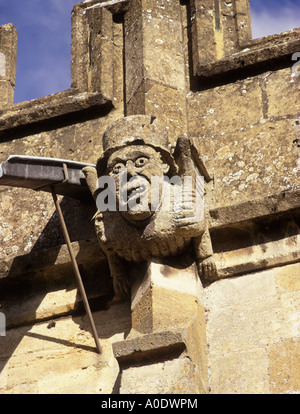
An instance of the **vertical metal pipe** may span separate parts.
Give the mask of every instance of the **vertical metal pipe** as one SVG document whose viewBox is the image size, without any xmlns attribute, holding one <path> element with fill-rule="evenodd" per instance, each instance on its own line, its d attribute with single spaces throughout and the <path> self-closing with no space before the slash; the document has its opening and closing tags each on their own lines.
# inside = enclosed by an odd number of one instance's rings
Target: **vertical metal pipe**
<svg viewBox="0 0 300 414">
<path fill-rule="evenodd" d="M 73 267 L 74 272 L 76 277 L 79 289 L 84 305 L 87 314 L 89 319 L 93 335 L 98 353 L 102 352 L 97 332 L 92 314 L 90 308 L 82 280 L 76 260 L 72 247 L 70 239 L 68 232 L 62 212 L 59 201 L 58 201 L 54 186 L 52 186 L 51 189 L 52 195 L 61 226 L 70 256 Z"/>
</svg>

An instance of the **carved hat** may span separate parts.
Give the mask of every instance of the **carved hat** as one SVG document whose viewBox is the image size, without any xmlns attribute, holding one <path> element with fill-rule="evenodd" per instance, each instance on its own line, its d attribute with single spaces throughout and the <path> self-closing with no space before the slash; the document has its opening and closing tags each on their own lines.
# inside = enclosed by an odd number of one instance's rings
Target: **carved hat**
<svg viewBox="0 0 300 414">
<path fill-rule="evenodd" d="M 161 153 L 163 161 L 167 163 L 170 167 L 170 174 L 175 175 L 177 171 L 176 163 L 169 149 L 168 134 L 167 129 L 162 127 L 157 118 L 146 115 L 134 115 L 119 119 L 110 125 L 105 131 L 103 135 L 103 154 L 99 159 L 97 164 L 98 176 L 105 174 L 107 160 L 113 152 L 126 146 L 131 145 L 145 145 L 150 146 Z"/>
</svg>

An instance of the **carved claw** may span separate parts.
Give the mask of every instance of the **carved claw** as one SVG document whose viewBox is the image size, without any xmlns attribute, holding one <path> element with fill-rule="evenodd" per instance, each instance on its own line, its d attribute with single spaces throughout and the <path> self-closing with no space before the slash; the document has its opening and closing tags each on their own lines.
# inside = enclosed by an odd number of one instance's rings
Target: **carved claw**
<svg viewBox="0 0 300 414">
<path fill-rule="evenodd" d="M 212 256 L 211 256 L 201 261 L 199 260 L 197 264 L 199 276 L 206 280 L 211 281 L 216 280 L 218 274 L 216 265 Z"/>
</svg>

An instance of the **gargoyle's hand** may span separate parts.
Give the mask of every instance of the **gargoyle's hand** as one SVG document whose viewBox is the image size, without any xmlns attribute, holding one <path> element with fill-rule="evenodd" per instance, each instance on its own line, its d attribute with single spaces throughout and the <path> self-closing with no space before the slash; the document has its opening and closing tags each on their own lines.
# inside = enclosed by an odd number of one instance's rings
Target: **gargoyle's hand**
<svg viewBox="0 0 300 414">
<path fill-rule="evenodd" d="M 190 226 L 203 221 L 204 217 L 204 206 L 201 199 L 199 200 L 196 193 L 196 190 L 193 189 L 192 191 L 183 191 L 182 196 L 182 200 L 177 201 L 175 200 L 174 204 L 175 216 L 174 220 L 177 227 L 181 227 Z"/>
<path fill-rule="evenodd" d="M 130 285 L 129 278 L 127 274 L 122 274 L 124 275 L 117 274 L 119 275 L 113 275 L 113 284 L 115 295 L 116 297 L 121 299 L 124 298 L 128 297 L 128 296 L 130 292 Z"/>
<path fill-rule="evenodd" d="M 213 256 L 211 256 L 203 260 L 198 259 L 197 264 L 199 276 L 205 280 L 210 281 L 216 280 L 218 275 L 217 269 Z"/>
<path fill-rule="evenodd" d="M 86 178 L 87 184 L 89 188 L 94 199 L 96 198 L 98 187 L 98 182 L 97 171 L 95 167 L 87 166 L 82 169 L 82 170 Z"/>
</svg>

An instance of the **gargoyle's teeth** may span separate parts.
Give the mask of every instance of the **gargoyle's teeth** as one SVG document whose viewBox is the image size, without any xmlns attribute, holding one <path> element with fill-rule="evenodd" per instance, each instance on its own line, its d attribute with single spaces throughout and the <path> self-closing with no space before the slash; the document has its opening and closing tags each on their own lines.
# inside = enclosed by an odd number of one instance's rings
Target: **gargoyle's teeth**
<svg viewBox="0 0 300 414">
<path fill-rule="evenodd" d="M 132 188 L 127 191 L 128 197 L 132 196 L 133 195 L 140 195 L 146 191 L 146 187 L 144 185 L 140 185 L 140 186 Z"/>
</svg>

